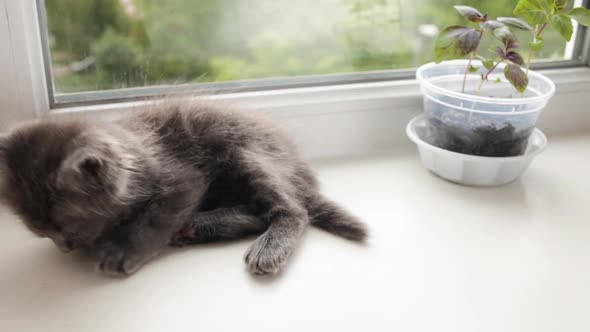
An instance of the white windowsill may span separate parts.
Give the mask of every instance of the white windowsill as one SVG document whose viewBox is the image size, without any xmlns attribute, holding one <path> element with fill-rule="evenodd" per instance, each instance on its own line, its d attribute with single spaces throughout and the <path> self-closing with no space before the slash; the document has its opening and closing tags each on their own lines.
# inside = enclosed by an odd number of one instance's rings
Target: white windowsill
<svg viewBox="0 0 590 332">
<path fill-rule="evenodd" d="M 374 158 L 343 160 L 315 164 L 326 194 L 359 216 L 371 226 L 372 238 L 367 246 L 359 246 L 313 228 L 308 230 L 286 269 L 276 277 L 254 278 L 247 273 L 241 257 L 252 240 L 201 246 L 179 250 L 157 259 L 129 279 L 111 279 L 94 273 L 92 263 L 74 255 L 62 255 L 49 241 L 32 237 L 14 217 L 0 216 L 0 309 L 0 324 L 5 331 L 261 331 L 418 331 L 461 332 L 484 331 L 522 332 L 585 332 L 590 330 L 587 312 L 590 296 L 590 229 L 588 208 L 590 181 L 588 174 L 590 135 L 556 138 L 544 153 L 537 158 L 523 177 L 510 185 L 497 188 L 474 188 L 458 186 L 439 179 L 422 168 L 414 149 L 404 147 Z"/>
<path fill-rule="evenodd" d="M 405 134 L 405 126 L 410 119 L 422 112 L 422 97 L 416 80 L 397 81 L 304 88 L 216 95 L 208 98 L 240 106 L 248 110 L 265 112 L 292 137 L 307 158 L 320 159 L 369 154 L 390 149 L 400 144 L 408 144 Z M 573 68 L 540 71 L 556 83 L 556 94 L 543 112 L 539 121 L 539 126 L 551 139 L 553 135 L 570 134 L 590 129 L 590 114 L 587 110 L 587 95 L 590 90 L 590 68 Z M 141 106 L 143 102 L 131 102 L 78 107 L 52 111 L 51 116 L 62 117 L 81 116 L 115 119 L 123 112 Z"/>
</svg>

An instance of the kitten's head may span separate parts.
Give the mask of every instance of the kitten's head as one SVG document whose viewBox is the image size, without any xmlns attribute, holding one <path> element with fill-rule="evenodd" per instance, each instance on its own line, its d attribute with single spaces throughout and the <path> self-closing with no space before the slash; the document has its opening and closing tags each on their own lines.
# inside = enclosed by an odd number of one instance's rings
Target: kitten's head
<svg viewBox="0 0 590 332">
<path fill-rule="evenodd" d="M 129 156 L 125 154 L 117 141 L 105 131 L 80 123 L 40 123 L 19 128 L 8 135 L 0 137 L 0 199 L 13 211 L 22 218 L 27 227 L 37 235 L 50 238 L 64 251 L 91 246 L 100 236 L 117 222 L 114 217 L 124 207 L 133 167 L 129 163 Z"/>
</svg>

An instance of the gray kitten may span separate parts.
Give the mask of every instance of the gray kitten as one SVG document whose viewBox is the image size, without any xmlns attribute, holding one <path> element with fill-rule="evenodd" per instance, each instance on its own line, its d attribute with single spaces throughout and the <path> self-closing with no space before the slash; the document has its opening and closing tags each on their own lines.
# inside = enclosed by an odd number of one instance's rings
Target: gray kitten
<svg viewBox="0 0 590 332">
<path fill-rule="evenodd" d="M 365 226 L 319 193 L 317 183 L 308 165 L 299 158 L 292 145 L 271 125 L 259 117 L 230 109 L 224 106 L 175 100 L 154 106 L 149 106 L 119 122 L 75 121 L 50 122 L 44 121 L 20 127 L 0 139 L 0 199 L 24 220 L 29 229 L 40 236 L 51 238 L 61 250 L 84 249 L 96 257 L 100 270 L 112 275 L 125 275 L 133 273 L 169 245 L 176 246 L 239 238 L 254 234 L 261 234 L 246 252 L 245 261 L 252 274 L 276 273 L 292 252 L 305 227 L 310 223 L 325 230 L 355 241 L 363 241 L 367 234 Z"/>
</svg>

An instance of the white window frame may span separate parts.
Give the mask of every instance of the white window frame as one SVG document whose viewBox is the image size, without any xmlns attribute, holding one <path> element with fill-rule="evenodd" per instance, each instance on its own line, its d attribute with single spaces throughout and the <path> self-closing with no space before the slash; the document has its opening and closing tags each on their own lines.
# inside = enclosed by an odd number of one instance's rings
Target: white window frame
<svg viewBox="0 0 590 332">
<path fill-rule="evenodd" d="M 422 100 L 419 87 L 414 79 L 333 85 L 235 93 L 216 94 L 208 98 L 239 104 L 251 109 L 267 113 L 290 134 L 308 158 L 324 158 L 373 153 L 389 150 L 402 143 L 407 143 L 404 129 L 407 122 L 422 111 Z M 0 104 L 0 129 L 8 128 L 18 122 L 45 117 L 58 117 L 81 116 L 103 118 L 115 118 L 125 111 L 141 106 L 143 102 L 122 102 L 70 107 L 51 110 L 46 80 L 46 76 L 40 32 L 37 19 L 37 8 L 35 0 L 0 0 Z M 539 69 L 557 85 L 557 93 L 541 116 L 539 125 L 547 134 L 570 133 L 590 129 L 590 112 L 586 95 L 590 92 L 589 51 L 586 47 L 581 57 L 584 61 L 564 62 L 563 66 L 572 68 Z M 586 34 L 584 45 L 590 45 L 590 34 Z"/>
</svg>

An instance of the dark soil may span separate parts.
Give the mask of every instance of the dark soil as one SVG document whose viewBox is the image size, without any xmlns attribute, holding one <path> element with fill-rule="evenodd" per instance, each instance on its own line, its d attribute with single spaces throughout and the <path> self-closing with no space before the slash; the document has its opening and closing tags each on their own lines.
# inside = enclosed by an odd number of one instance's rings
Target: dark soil
<svg viewBox="0 0 590 332">
<path fill-rule="evenodd" d="M 524 154 L 527 147 L 528 139 L 534 128 L 516 131 L 513 125 L 507 122 L 503 127 L 499 128 L 492 125 L 484 125 L 474 128 L 463 128 L 455 124 L 446 123 L 436 118 L 429 118 L 426 138 L 427 142 L 441 148 L 460 153 L 480 156 L 499 157 L 516 156 Z"/>
</svg>

